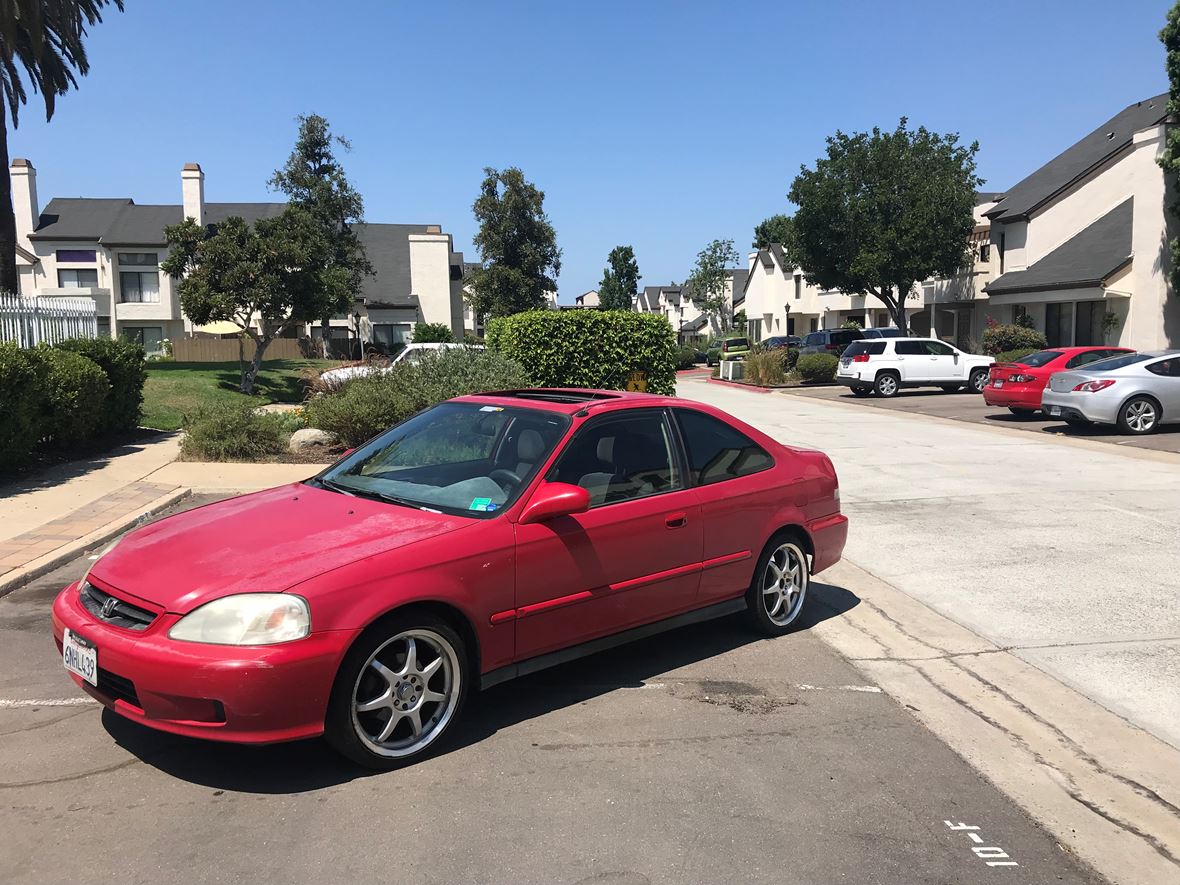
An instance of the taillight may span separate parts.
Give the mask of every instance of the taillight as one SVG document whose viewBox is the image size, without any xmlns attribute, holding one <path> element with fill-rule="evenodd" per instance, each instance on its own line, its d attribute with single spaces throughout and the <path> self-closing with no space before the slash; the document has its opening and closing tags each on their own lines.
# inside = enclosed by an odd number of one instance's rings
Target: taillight
<svg viewBox="0 0 1180 885">
<path fill-rule="evenodd" d="M 828 343 L 824 348 L 830 351 L 838 350 L 840 347 L 840 345 Z"/>
<path fill-rule="evenodd" d="M 1097 392 L 1105 389 L 1111 386 L 1115 383 L 1115 379 L 1104 379 L 1092 381 L 1084 382 L 1077 385 L 1073 388 L 1073 392 Z"/>
<path fill-rule="evenodd" d="M 1009 375 L 1008 381 L 1016 383 L 1029 383 L 1036 380 L 1035 376 L 1023 374 Z"/>
<path fill-rule="evenodd" d="M 861 353 L 853 356 L 851 359 L 852 362 L 861 363 L 867 363 L 869 360 L 869 353 Z"/>
</svg>

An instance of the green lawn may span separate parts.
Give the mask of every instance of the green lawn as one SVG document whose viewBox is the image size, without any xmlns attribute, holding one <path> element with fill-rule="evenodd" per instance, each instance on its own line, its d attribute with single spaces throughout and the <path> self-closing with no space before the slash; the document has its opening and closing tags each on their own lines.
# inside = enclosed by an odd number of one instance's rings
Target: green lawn
<svg viewBox="0 0 1180 885">
<path fill-rule="evenodd" d="M 202 408 L 220 403 L 240 401 L 243 395 L 238 391 L 241 375 L 239 364 L 235 361 L 222 363 L 148 362 L 141 424 L 146 427 L 162 430 L 175 430 L 181 427 L 185 415 L 192 415 Z M 264 360 L 255 387 L 257 405 L 275 402 L 300 403 L 305 396 L 300 374 L 310 368 L 320 369 L 339 364 L 333 360 Z"/>
</svg>

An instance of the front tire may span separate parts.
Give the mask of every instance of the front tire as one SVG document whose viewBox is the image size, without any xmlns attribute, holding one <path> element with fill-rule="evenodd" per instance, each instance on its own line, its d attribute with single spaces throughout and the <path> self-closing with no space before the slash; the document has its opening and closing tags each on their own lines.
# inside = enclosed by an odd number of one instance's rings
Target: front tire
<svg viewBox="0 0 1180 885">
<path fill-rule="evenodd" d="M 325 721 L 325 739 L 335 750 L 363 767 L 379 770 L 391 770 L 416 761 L 433 749 L 459 716 L 468 691 L 469 662 L 464 642 L 448 623 L 432 615 L 406 613 L 385 617 L 366 632 L 346 655 L 336 678 Z"/>
<path fill-rule="evenodd" d="M 1160 405 L 1153 399 L 1146 396 L 1135 396 L 1124 403 L 1120 409 L 1118 417 L 1118 426 L 1122 432 L 1133 435 L 1146 435 L 1152 433 L 1158 427 L 1160 415 Z"/>
<path fill-rule="evenodd" d="M 885 398 L 890 398 L 897 395 L 900 389 L 900 380 L 898 375 L 892 372 L 882 372 L 876 377 L 873 389 L 878 396 Z"/>
<path fill-rule="evenodd" d="M 792 534 L 781 534 L 774 537 L 767 545 L 758 561 L 746 598 L 748 620 L 757 631 L 770 636 L 778 636 L 792 631 L 804 606 L 810 579 L 810 565 L 807 555 Z"/>
</svg>

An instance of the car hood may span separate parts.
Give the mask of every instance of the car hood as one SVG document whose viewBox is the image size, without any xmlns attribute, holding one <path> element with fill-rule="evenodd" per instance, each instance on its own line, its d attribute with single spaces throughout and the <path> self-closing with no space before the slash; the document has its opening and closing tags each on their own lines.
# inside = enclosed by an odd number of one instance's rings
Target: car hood
<svg viewBox="0 0 1180 885">
<path fill-rule="evenodd" d="M 98 581 L 181 615 L 217 597 L 243 592 L 284 591 L 310 578 L 367 557 L 438 536 L 470 524 L 472 520 L 341 494 L 300 483 L 230 499 L 183 512 L 128 533 L 112 551 L 93 564 L 92 575 Z"/>
</svg>

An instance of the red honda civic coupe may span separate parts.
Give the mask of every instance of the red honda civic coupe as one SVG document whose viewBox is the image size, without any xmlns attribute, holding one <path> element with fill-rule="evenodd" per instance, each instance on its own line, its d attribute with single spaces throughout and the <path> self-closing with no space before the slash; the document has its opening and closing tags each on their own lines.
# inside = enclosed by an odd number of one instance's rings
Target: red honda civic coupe
<svg viewBox="0 0 1180 885">
<path fill-rule="evenodd" d="M 370 768 L 394 768 L 426 753 L 455 723 L 470 691 L 665 629 L 741 610 L 766 635 L 787 633 L 804 607 L 811 575 L 838 562 L 848 532 L 832 462 L 821 452 L 789 447 L 712 407 L 671 397 L 576 389 L 534 389 L 465 396 L 439 404 L 386 431 L 312 479 L 179 513 L 128 533 L 55 599 L 52 628 L 66 668 L 78 685 L 121 716 L 164 731 L 223 741 L 261 744 L 323 735 L 342 754 Z"/>
<path fill-rule="evenodd" d="M 987 383 L 982 392 L 987 405 L 1007 408 L 1016 416 L 1030 416 L 1041 409 L 1043 392 L 1051 375 L 1057 372 L 1078 368 L 1097 361 L 1133 351 L 1127 348 L 1104 346 L 1053 347 L 1030 354 L 1015 362 L 997 363 L 990 368 Z"/>
</svg>

